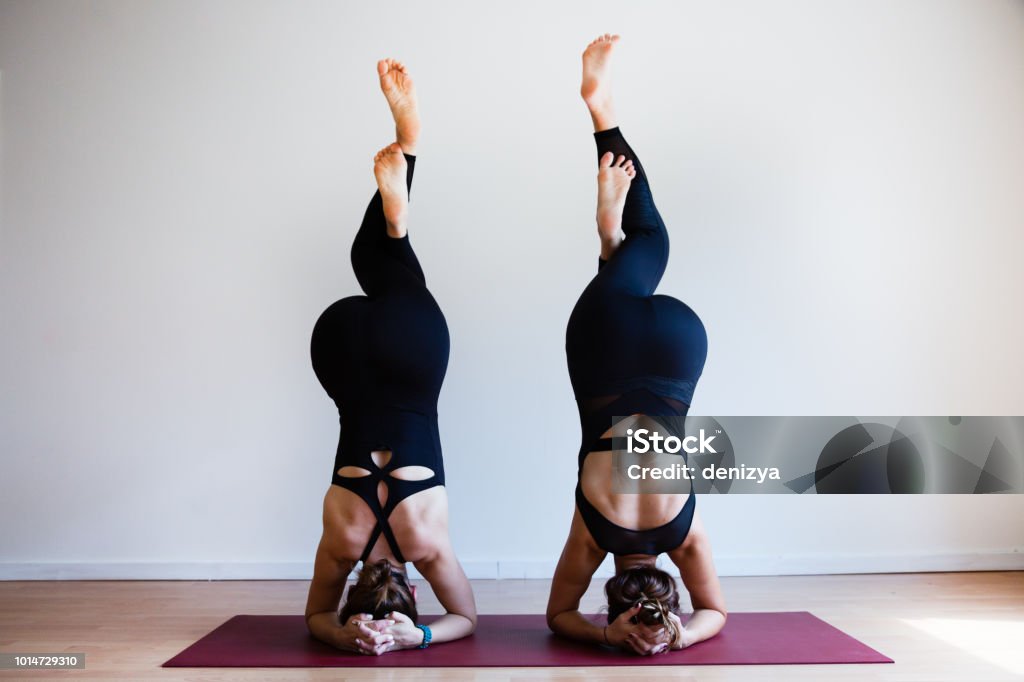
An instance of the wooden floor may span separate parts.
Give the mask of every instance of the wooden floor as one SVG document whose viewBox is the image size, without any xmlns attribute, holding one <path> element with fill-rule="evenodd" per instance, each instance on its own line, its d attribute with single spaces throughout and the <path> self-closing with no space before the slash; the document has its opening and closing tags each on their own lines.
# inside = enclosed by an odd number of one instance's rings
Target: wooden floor
<svg viewBox="0 0 1024 682">
<path fill-rule="evenodd" d="M 0 678 L 70 680 L 365 680 L 531 680 L 538 679 L 817 680 L 968 681 L 1024 679 L 1024 572 L 986 572 L 982 573 L 724 578 L 724 588 L 731 611 L 808 610 L 896 660 L 895 665 L 733 666 L 628 668 L 522 668 L 393 670 L 325 669 L 161 669 L 160 664 L 231 616 L 239 613 L 298 614 L 304 609 L 307 581 L 151 582 L 0 582 L 0 652 L 86 652 L 86 670 L 69 671 L 1 671 Z M 536 613 L 544 611 L 548 581 L 473 581 L 480 613 Z M 584 601 L 584 609 L 596 611 L 601 605 L 600 586 L 596 581 Z M 421 613 L 440 612 L 428 589 L 421 589 Z"/>
</svg>

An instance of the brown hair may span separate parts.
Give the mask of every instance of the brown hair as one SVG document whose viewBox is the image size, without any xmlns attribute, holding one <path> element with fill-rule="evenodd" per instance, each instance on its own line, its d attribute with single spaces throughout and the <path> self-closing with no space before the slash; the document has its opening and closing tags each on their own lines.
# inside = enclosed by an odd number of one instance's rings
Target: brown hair
<svg viewBox="0 0 1024 682">
<path fill-rule="evenodd" d="M 356 583 L 348 589 L 347 597 L 339 615 L 340 622 L 344 624 L 351 616 L 363 613 L 369 614 L 376 620 L 385 618 L 388 613 L 395 611 L 404 613 L 415 623 L 419 618 L 411 588 L 404 573 L 396 568 L 386 558 L 373 563 L 364 563 Z"/>
<path fill-rule="evenodd" d="M 674 579 L 666 572 L 652 566 L 639 566 L 624 570 L 607 581 L 605 591 L 608 602 L 608 622 L 612 623 L 619 616 L 639 603 L 641 608 L 632 621 L 652 626 L 664 625 L 674 641 L 679 633 L 675 624 L 667 616 L 671 612 L 681 619 L 682 615 L 679 605 L 679 596 Z"/>
</svg>

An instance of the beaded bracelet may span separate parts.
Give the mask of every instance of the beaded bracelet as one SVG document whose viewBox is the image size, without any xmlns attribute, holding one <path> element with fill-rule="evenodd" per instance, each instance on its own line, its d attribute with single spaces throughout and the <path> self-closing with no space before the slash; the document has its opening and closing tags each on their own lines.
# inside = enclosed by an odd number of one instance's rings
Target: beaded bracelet
<svg viewBox="0 0 1024 682">
<path fill-rule="evenodd" d="M 422 643 L 417 647 L 420 649 L 424 649 L 428 647 L 430 643 L 432 638 L 432 634 L 429 626 L 417 624 L 415 627 L 419 628 L 424 634 L 424 638 Z"/>
</svg>

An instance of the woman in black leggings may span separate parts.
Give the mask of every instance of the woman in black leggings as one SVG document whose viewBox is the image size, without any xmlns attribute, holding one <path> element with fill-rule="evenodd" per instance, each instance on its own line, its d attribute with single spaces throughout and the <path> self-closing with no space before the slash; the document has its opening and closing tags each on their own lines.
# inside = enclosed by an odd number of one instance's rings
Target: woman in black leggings
<svg viewBox="0 0 1024 682">
<path fill-rule="evenodd" d="M 396 649 L 419 647 L 465 637 L 475 629 L 476 613 L 472 590 L 450 544 L 442 454 L 438 431 L 437 402 L 448 364 L 449 338 L 444 316 L 426 286 L 425 277 L 407 235 L 408 202 L 420 125 L 413 81 L 403 65 L 390 59 L 377 63 L 381 86 L 395 119 L 397 140 L 380 151 L 373 160 L 377 187 L 351 249 L 352 267 L 365 295 L 344 298 L 330 305 L 317 320 L 311 339 L 311 359 L 316 376 L 339 410 L 341 431 L 330 485 L 323 504 L 323 535 L 318 548 L 306 609 L 308 629 L 316 637 L 339 648 L 377 655 Z M 447 613 L 427 626 L 418 624 L 414 590 L 405 571 L 409 561 L 427 580 Z M 339 614 L 339 606 L 348 576 L 360 560 L 363 564 L 356 584 L 350 588 Z"/>
<path fill-rule="evenodd" d="M 612 471 L 611 428 L 614 416 L 685 417 L 707 354 L 707 338 L 701 321 L 687 305 L 669 296 L 653 294 L 668 262 L 669 242 L 667 230 L 656 208 L 644 169 L 618 128 L 613 110 L 609 74 L 610 56 L 619 37 L 606 34 L 591 43 L 584 52 L 582 94 L 593 119 L 599 160 L 597 225 L 602 247 L 597 273 L 582 293 L 569 319 L 566 337 L 567 362 L 580 416 L 582 431 L 575 510 L 569 536 L 555 572 L 547 612 L 549 627 L 558 634 L 575 639 L 619 647 L 642 655 L 682 648 L 716 635 L 725 623 L 726 611 L 707 536 L 695 510 L 695 494 L 621 494 L 611 490 Z M 598 627 L 579 613 L 579 601 L 608 552 L 614 555 L 616 575 L 607 582 L 608 625 Z M 659 554 L 665 553 L 679 569 L 694 612 L 684 625 L 674 578 L 654 565 Z"/>
</svg>

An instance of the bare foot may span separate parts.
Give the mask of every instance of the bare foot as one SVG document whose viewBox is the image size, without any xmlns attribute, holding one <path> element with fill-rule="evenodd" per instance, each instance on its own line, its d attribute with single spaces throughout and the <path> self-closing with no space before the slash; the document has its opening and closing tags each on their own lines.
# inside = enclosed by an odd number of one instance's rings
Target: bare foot
<svg viewBox="0 0 1024 682">
<path fill-rule="evenodd" d="M 597 218 L 598 230 L 601 241 L 601 257 L 607 260 L 622 241 L 624 237 L 621 227 L 623 210 L 628 191 L 636 172 L 632 162 L 621 155 L 617 157 L 609 150 L 599 160 Z"/>
<path fill-rule="evenodd" d="M 396 126 L 396 136 L 397 142 L 405 153 L 414 155 L 420 131 L 420 122 L 416 92 L 412 78 L 403 64 L 393 59 L 379 60 L 377 66 L 381 88 L 389 104 Z"/>
<path fill-rule="evenodd" d="M 616 126 L 612 99 L 610 77 L 610 59 L 614 46 L 619 39 L 619 35 L 605 34 L 590 43 L 582 54 L 583 70 L 581 95 L 587 105 L 593 119 L 596 131 L 605 130 Z"/>
<path fill-rule="evenodd" d="M 383 208 L 389 236 L 396 238 L 404 237 L 407 232 L 408 198 L 408 190 L 406 182 L 407 170 L 407 162 L 403 155 L 403 150 L 396 141 L 381 149 L 374 157 L 374 173 L 383 201 Z"/>
</svg>

